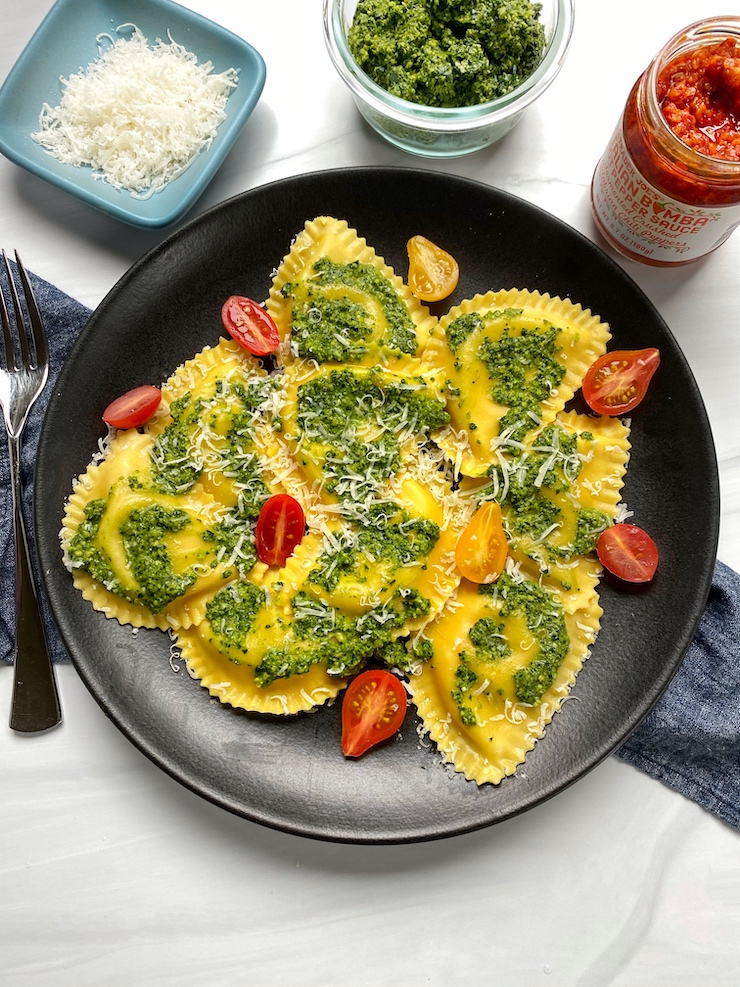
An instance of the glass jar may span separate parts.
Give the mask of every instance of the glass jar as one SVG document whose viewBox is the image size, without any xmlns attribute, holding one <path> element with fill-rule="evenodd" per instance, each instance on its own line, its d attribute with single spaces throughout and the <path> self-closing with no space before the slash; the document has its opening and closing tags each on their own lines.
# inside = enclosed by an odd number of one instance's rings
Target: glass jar
<svg viewBox="0 0 740 987">
<path fill-rule="evenodd" d="M 734 45 L 734 57 L 740 64 L 740 17 L 717 17 L 695 23 L 673 37 L 657 55 L 633 87 L 619 123 L 595 171 L 591 188 L 592 213 L 599 231 L 614 248 L 628 258 L 659 267 L 690 263 L 720 246 L 740 223 L 740 161 L 713 153 L 712 129 L 696 121 L 687 137 L 710 152 L 697 149 L 678 136 L 664 114 L 659 97 L 666 67 L 677 59 L 693 57 L 693 71 L 699 74 L 712 46 Z M 740 146 L 740 120 L 728 109 L 725 128 Z M 740 105 L 740 85 L 726 80 L 736 107 Z"/>
</svg>

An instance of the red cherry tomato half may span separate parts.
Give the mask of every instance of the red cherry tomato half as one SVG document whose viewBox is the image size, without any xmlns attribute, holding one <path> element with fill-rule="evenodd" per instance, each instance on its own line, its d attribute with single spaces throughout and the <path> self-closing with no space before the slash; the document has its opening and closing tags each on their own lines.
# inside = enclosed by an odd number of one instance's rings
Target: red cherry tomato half
<svg viewBox="0 0 740 987">
<path fill-rule="evenodd" d="M 658 565 L 659 555 L 657 546 L 653 540 L 642 528 L 626 523 L 618 523 L 603 531 L 597 542 L 597 554 L 602 565 L 611 573 L 627 583 L 646 583 L 652 580 Z"/>
<path fill-rule="evenodd" d="M 654 347 L 640 350 L 625 350 L 609 352 L 601 356 L 589 368 L 583 381 L 583 395 L 590 408 L 599 414 L 614 416 L 629 413 L 640 403 L 645 395 L 648 385 L 660 362 L 659 350 Z"/>
<path fill-rule="evenodd" d="M 371 747 L 395 734 L 403 722 L 407 706 L 406 691 L 401 681 L 390 672 L 382 669 L 372 669 L 361 673 L 350 682 L 345 694 L 342 707 L 342 750 L 346 757 L 359 757 Z"/>
<path fill-rule="evenodd" d="M 271 316 L 256 302 L 249 298 L 233 295 L 223 304 L 221 315 L 224 327 L 240 345 L 254 355 L 261 356 L 274 352 L 278 348 L 280 341 L 278 329 Z"/>
<path fill-rule="evenodd" d="M 151 385 L 142 385 L 131 390 L 122 395 L 109 404 L 103 413 L 103 420 L 111 426 L 121 429 L 127 429 L 142 425 L 148 421 L 157 409 L 161 401 L 161 393 L 159 389 Z"/>
<path fill-rule="evenodd" d="M 479 584 L 486 584 L 497 580 L 505 565 L 508 552 L 508 543 L 503 526 L 501 506 L 496 502 L 487 500 L 476 512 L 458 540 L 455 551 L 457 567 L 464 578 Z"/>
<path fill-rule="evenodd" d="M 267 564 L 283 566 L 303 537 L 305 530 L 305 516 L 301 505 L 292 497 L 286 494 L 278 494 L 269 498 L 262 507 L 255 530 L 256 548 L 260 559 Z"/>
</svg>

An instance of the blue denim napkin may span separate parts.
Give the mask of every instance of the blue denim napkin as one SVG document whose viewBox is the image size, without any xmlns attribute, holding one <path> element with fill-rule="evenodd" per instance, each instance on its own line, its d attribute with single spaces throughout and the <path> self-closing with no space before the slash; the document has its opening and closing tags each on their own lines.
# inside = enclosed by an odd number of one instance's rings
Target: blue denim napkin
<svg viewBox="0 0 740 987">
<path fill-rule="evenodd" d="M 661 699 L 616 754 L 623 759 L 714 813 L 731 826 L 740 829 L 740 575 L 717 560 L 708 601 L 698 630 L 683 662 Z"/>
<path fill-rule="evenodd" d="M 617 753 L 619 757 L 701 805 L 733 827 L 740 829 L 740 576 L 718 560 L 707 605 L 698 630 L 685 659 L 660 701 Z M 35 451 L 46 405 L 60 368 L 91 311 L 39 277 L 30 275 L 48 333 L 50 353 L 50 382 L 32 411 L 25 431 L 22 466 L 26 483 L 24 503 L 27 519 L 31 520 L 31 492 Z M 14 625 L 14 575 L 12 521 L 9 503 L 9 467 L 6 443 L 0 443 L 0 620 L 0 660 L 12 661 L 12 629 Z M 49 641 L 54 661 L 66 661 L 68 657 L 46 608 Z"/>
</svg>

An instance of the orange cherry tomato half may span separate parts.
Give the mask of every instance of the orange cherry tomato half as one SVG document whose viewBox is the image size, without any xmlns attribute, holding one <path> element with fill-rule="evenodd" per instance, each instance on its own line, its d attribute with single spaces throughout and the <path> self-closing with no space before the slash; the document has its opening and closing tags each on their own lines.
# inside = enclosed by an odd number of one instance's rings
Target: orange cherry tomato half
<svg viewBox="0 0 740 987">
<path fill-rule="evenodd" d="M 151 385 L 142 385 L 131 390 L 122 395 L 109 404 L 103 413 L 103 419 L 108 425 L 121 429 L 133 428 L 144 424 L 149 420 L 157 409 L 161 401 L 161 393 L 159 389 Z"/>
<path fill-rule="evenodd" d="M 407 706 L 406 691 L 401 681 L 389 671 L 381 669 L 372 669 L 361 673 L 350 682 L 345 694 L 342 707 L 342 750 L 346 757 L 358 757 L 373 746 L 395 734 L 403 722 Z"/>
<path fill-rule="evenodd" d="M 508 551 L 508 544 L 502 521 L 501 507 L 497 502 L 487 501 L 479 508 L 459 538 L 455 550 L 457 566 L 463 577 L 473 582 L 481 584 L 495 581 L 503 571 Z"/>
<path fill-rule="evenodd" d="M 431 302 L 442 300 L 450 295 L 457 285 L 459 277 L 459 266 L 455 259 L 447 252 L 423 236 L 417 235 L 408 240 L 407 247 L 409 259 L 408 283 L 411 291 L 419 300 Z"/>
<path fill-rule="evenodd" d="M 589 368 L 583 381 L 583 395 L 590 408 L 598 414 L 614 416 L 629 413 L 640 403 L 645 395 L 649 383 L 660 363 L 660 356 L 658 348 L 647 348 L 640 350 L 625 350 L 609 352 L 601 356 Z"/>
<path fill-rule="evenodd" d="M 642 528 L 626 523 L 618 523 L 603 531 L 597 542 L 597 555 L 604 568 L 624 582 L 633 583 L 647 583 L 653 579 L 659 560 L 659 554 L 657 546 L 653 540 Z"/>
<path fill-rule="evenodd" d="M 240 345 L 254 355 L 261 356 L 274 352 L 278 348 L 280 341 L 278 329 L 274 321 L 261 305 L 249 298 L 234 295 L 227 299 L 222 308 L 221 316 L 224 327 Z"/>
<path fill-rule="evenodd" d="M 268 565 L 283 566 L 305 534 L 305 514 L 297 500 L 286 494 L 278 494 L 269 498 L 263 506 L 257 521 L 255 532 L 256 549 L 260 559 Z"/>
</svg>

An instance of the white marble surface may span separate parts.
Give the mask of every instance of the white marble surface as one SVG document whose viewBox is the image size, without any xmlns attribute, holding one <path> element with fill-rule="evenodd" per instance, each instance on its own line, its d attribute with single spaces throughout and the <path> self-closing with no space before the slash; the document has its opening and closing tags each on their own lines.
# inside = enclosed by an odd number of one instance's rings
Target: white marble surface
<svg viewBox="0 0 740 987">
<path fill-rule="evenodd" d="M 532 987 L 694 987 L 701 983 L 732 986 L 740 981 L 740 837 L 697 806 L 613 758 L 550 802 L 492 829 L 436 843 L 399 847 L 338 846 L 284 835 L 231 816 L 200 799 L 159 771 L 107 720 L 69 665 L 58 670 L 65 722 L 49 734 L 22 738 L 0 728 L 0 987 L 267 985 L 522 985 Z M 633 81 L 670 34 L 710 11 L 698 0 L 624 0 L 618 5 L 579 0 L 571 54 L 557 82 L 500 145 L 466 159 L 437 164 L 410 157 L 385 144 L 364 126 L 324 53 L 319 0 L 187 0 L 189 5 L 250 40 L 263 54 L 269 71 L 262 99 L 229 158 L 193 212 L 269 180 L 334 166 L 373 164 L 424 166 L 483 180 L 543 206 L 592 238 L 587 185 Z M 683 348 L 703 393 L 716 440 L 723 494 L 719 558 L 740 570 L 740 431 L 738 427 L 740 242 L 740 232 L 714 255 L 688 268 L 668 272 L 620 262 L 656 305 Z M 164 235 L 133 230 L 89 209 L 0 158 L 0 244 L 18 249 L 29 268 L 94 307 L 128 267 Z M 0 51 L 1 81 L 51 5 L 51 0 L 4 1 Z M 0 667 L 0 709 L 9 710 L 12 674 Z"/>
</svg>

